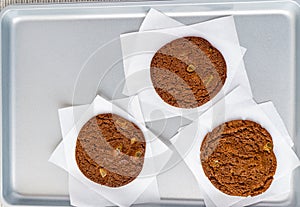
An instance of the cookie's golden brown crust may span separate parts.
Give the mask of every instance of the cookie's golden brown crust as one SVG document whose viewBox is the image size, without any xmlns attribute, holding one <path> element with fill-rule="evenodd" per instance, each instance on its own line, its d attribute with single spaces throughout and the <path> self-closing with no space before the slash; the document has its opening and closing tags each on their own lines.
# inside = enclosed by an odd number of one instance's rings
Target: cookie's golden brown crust
<svg viewBox="0 0 300 207">
<path fill-rule="evenodd" d="M 118 187 L 126 185 L 135 179 L 141 171 L 143 166 L 146 146 L 144 135 L 140 129 L 133 123 L 115 114 L 100 114 L 90 119 L 82 128 L 78 136 L 76 147 L 76 162 L 81 172 L 89 179 L 99 184 L 111 187 Z"/>
<path fill-rule="evenodd" d="M 259 124 L 252 121 L 245 120 L 233 120 L 225 123 L 217 127 L 211 132 L 206 135 L 201 146 L 200 152 L 201 163 L 205 174 L 216 188 L 229 195 L 236 196 L 253 196 L 258 195 L 266 191 L 272 183 L 274 174 L 275 174 L 277 163 L 275 155 L 273 151 L 273 143 L 271 135 Z"/>
<path fill-rule="evenodd" d="M 221 53 L 206 40 L 200 37 L 183 37 L 168 43 L 158 50 L 151 61 L 150 70 L 152 83 L 158 95 L 167 103 L 173 106 L 183 108 L 193 108 L 198 107 L 206 103 L 214 97 L 221 89 L 225 82 L 227 75 L 226 73 L 227 69 L 225 60 Z"/>
</svg>

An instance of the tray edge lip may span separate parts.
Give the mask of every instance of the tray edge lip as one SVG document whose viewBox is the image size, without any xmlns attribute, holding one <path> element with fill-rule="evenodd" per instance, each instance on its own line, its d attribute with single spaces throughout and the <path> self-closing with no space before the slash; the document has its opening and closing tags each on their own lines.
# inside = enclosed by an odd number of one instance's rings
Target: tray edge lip
<svg viewBox="0 0 300 207">
<path fill-rule="evenodd" d="M 246 0 L 236 1 L 228 0 L 213 2 L 208 1 L 210 0 L 197 0 L 197 2 L 192 0 L 181 0 L 177 1 L 171 0 L 144 0 L 140 1 L 131 1 L 125 2 L 127 1 L 117 2 L 88 2 L 66 3 L 30 4 L 15 4 L 9 5 L 4 8 L 0 11 L 0 24 L 2 23 L 2 19 L 9 13 L 19 11 L 45 10 L 62 9 L 84 9 L 82 8 L 89 9 L 97 9 L 110 7 L 125 7 L 148 6 L 178 5 L 182 4 L 189 5 L 195 4 L 208 5 L 220 4 L 224 5 L 229 4 L 255 4 L 259 3 L 260 4 L 265 3 L 269 4 L 278 3 L 286 3 L 293 4 L 300 8 L 300 0 Z"/>
<path fill-rule="evenodd" d="M 3 20 L 5 16 L 12 12 L 28 10 L 39 9 L 53 9 L 57 8 L 68 9 L 74 9 L 91 8 L 96 5 L 98 9 L 99 8 L 103 8 L 103 4 L 104 2 L 100 2 L 96 3 L 92 2 L 90 3 L 79 3 L 71 4 L 67 3 L 61 4 L 44 4 L 40 5 L 38 4 L 26 5 L 20 4 L 22 5 L 10 5 L 1 10 L 0 15 L 0 47 L 2 51 L 2 26 Z M 3 122 L 2 110 L 0 112 L 1 119 L 0 122 L 0 131 L 1 135 L 0 142 L 0 173 L 0 181 L 1 185 L 0 192 L 0 206 L 10 207 L 17 206 L 5 199 L 5 196 L 3 196 L 3 187 L 2 183 L 3 177 L 2 171 L 3 165 L 2 159 L 3 157 L 2 144 L 3 140 L 2 133 L 2 120 Z M 236 2 L 232 1 L 224 2 L 217 2 L 221 4 L 228 3 L 236 4 L 234 3 L 250 3 L 257 2 L 261 3 L 265 2 L 270 3 L 275 2 L 279 3 L 280 2 L 285 2 L 295 4 L 299 9 L 300 7 L 299 0 L 282 0 L 260 1 L 259 0 L 251 1 L 250 0 L 245 2 Z M 166 0 L 168 1 L 160 1 L 157 0 L 153 1 L 129 2 L 131 6 L 132 5 L 137 6 L 143 4 L 143 6 L 151 6 L 152 3 L 159 5 L 160 3 L 165 4 L 174 3 L 174 1 Z M 125 6 L 126 8 L 125 2 L 105 2 L 105 7 L 106 6 L 116 6 L 116 4 L 121 3 L 121 7 Z M 168 202 L 172 203 L 176 201 L 184 201 L 184 199 L 167 199 L 163 200 L 162 204 L 164 203 L 168 204 Z M 2 62 L 2 55 L 0 55 L 0 63 L 1 67 L 0 80 L 0 86 L 2 87 L 2 74 L 3 67 Z M 15 192 L 10 192 L 9 196 L 23 197 L 22 195 Z M 202 202 L 202 200 L 189 199 L 192 206 L 194 201 L 199 204 L 199 201 Z M 1 87 L 0 94 L 0 106 L 2 109 L 2 89 Z M 184 4 L 184 1 L 180 1 L 179 5 L 180 4 Z M 194 3 L 191 1 L 186 1 L 189 3 Z M 28 206 L 26 205 L 17 205 L 18 206 Z M 85 8 L 80 6 L 84 4 Z M 206 4 L 214 4 L 213 2 Z"/>
</svg>

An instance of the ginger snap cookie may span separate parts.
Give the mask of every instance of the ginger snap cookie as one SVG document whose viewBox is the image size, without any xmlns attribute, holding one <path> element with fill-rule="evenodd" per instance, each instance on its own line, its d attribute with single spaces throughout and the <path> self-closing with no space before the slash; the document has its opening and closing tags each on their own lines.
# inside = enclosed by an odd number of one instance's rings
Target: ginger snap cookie
<svg viewBox="0 0 300 207">
<path fill-rule="evenodd" d="M 90 119 L 81 129 L 77 139 L 75 153 L 77 165 L 82 173 L 89 179 L 99 184 L 111 187 L 118 187 L 126 185 L 135 179 L 140 173 L 143 166 L 146 147 L 145 139 L 142 131 L 133 123 L 115 114 L 108 113 L 106 114 L 100 114 Z"/>
<path fill-rule="evenodd" d="M 217 127 L 207 134 L 204 139 L 201 146 L 200 153 L 201 164 L 205 174 L 215 187 L 224 193 L 234 196 L 253 196 L 258 195 L 266 191 L 272 183 L 277 165 L 276 157 L 273 151 L 273 143 L 272 138 L 268 131 L 259 124 L 248 120 L 233 120 L 225 123 Z"/>
<path fill-rule="evenodd" d="M 225 60 L 220 51 L 214 47 L 206 40 L 200 37 L 190 36 L 173 40 L 165 45 L 157 51 L 151 61 L 150 70 L 151 79 L 156 92 L 166 103 L 175 107 L 184 108 L 196 108 L 210 101 L 220 91 L 226 80 L 227 74 L 227 68 Z"/>
</svg>

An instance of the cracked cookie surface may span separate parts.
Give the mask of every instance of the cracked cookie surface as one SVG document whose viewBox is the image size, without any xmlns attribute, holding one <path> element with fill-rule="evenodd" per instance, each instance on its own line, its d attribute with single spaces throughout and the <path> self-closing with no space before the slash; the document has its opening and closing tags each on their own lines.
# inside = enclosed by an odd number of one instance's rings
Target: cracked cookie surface
<svg viewBox="0 0 300 207">
<path fill-rule="evenodd" d="M 222 54 L 206 40 L 200 37 L 191 36 L 173 40 L 165 45 L 156 52 L 151 62 L 150 69 L 151 79 L 157 94 L 167 103 L 175 107 L 184 108 L 196 108 L 210 101 L 221 89 L 225 82 L 227 75 L 227 69 L 225 60 Z"/>
<path fill-rule="evenodd" d="M 253 196 L 258 195 L 266 191 L 272 183 L 277 165 L 276 157 L 273 151 L 273 143 L 272 138 L 268 131 L 259 124 L 255 122 L 247 120 L 233 120 L 225 123 L 217 127 L 207 134 L 204 139 L 201 146 L 200 153 L 201 164 L 205 174 L 215 187 L 224 193 L 234 196 Z"/>
<path fill-rule="evenodd" d="M 126 185 L 135 179 L 140 173 L 143 166 L 146 147 L 145 139 L 142 131 L 133 123 L 115 114 L 108 113 L 106 114 L 100 114 L 90 119 L 81 129 L 77 139 L 75 153 L 77 165 L 82 173 L 89 179 L 99 184 L 111 187 L 118 187 Z"/>
</svg>

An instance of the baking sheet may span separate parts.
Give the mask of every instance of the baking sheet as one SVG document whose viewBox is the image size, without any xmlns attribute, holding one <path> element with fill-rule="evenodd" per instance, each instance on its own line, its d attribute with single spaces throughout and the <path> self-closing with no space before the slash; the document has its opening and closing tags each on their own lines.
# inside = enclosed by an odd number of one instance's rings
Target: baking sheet
<svg viewBox="0 0 300 207">
<path fill-rule="evenodd" d="M 105 7 L 101 4 L 31 6 L 9 7 L 2 11 L 1 21 L 2 67 L 2 168 L 2 195 L 5 206 L 16 205 L 68 206 L 67 174 L 46 161 L 59 141 L 60 135 L 57 109 L 65 106 L 90 103 L 97 93 L 110 98 L 121 98 L 123 79 L 120 44 L 117 38 L 122 33 L 137 31 L 147 11 L 152 7 L 157 9 L 185 24 L 191 24 L 221 16 L 234 15 L 241 45 L 248 49 L 244 59 L 254 96 L 257 102 L 272 100 L 277 108 L 294 140 L 296 151 L 300 149 L 300 137 L 296 136 L 299 129 L 299 91 L 300 83 L 297 69 L 299 65 L 299 42 L 296 38 L 299 34 L 299 6 L 292 1 L 240 2 L 228 3 L 220 2 L 206 3 L 202 1 L 182 1 L 170 2 L 105 3 Z M 158 177 L 160 192 L 163 198 L 162 205 L 203 205 L 200 193 L 191 174 L 177 156 L 170 161 L 173 170 L 166 170 Z M 264 203 L 263 206 L 299 206 L 300 190 L 295 184 L 293 192 L 286 200 Z M 299 168 L 293 182 L 299 182 Z M 183 175 L 179 180 L 177 174 Z M 167 126 L 177 126 L 171 123 Z M 159 125 L 155 128 L 159 131 Z"/>
</svg>

